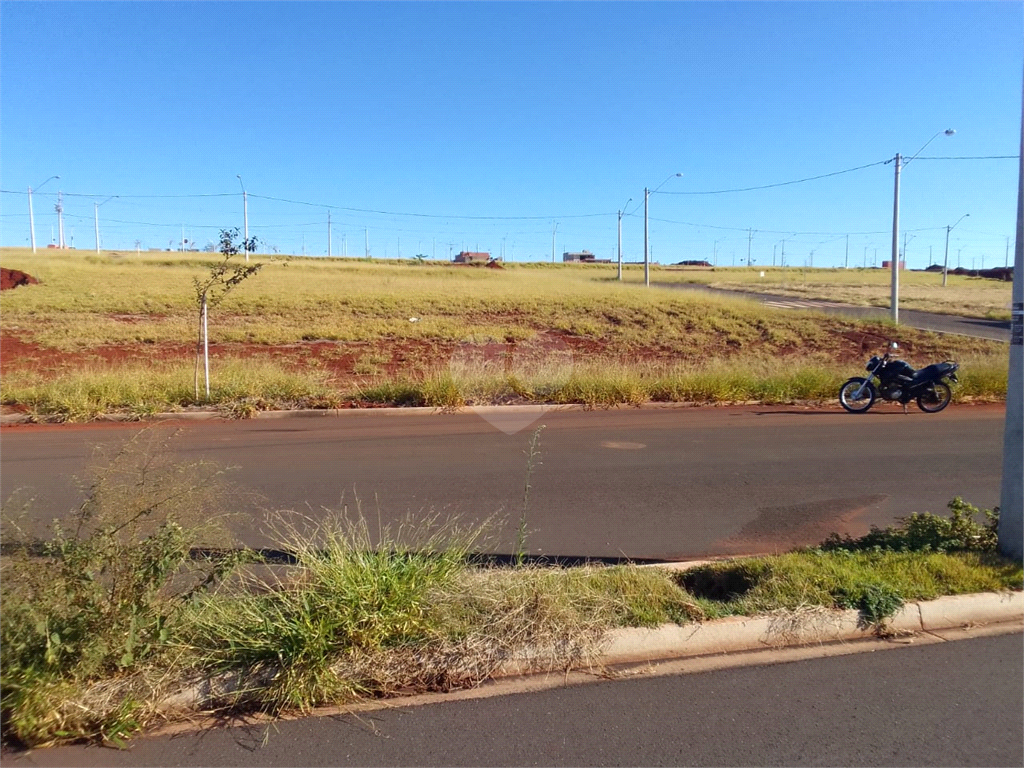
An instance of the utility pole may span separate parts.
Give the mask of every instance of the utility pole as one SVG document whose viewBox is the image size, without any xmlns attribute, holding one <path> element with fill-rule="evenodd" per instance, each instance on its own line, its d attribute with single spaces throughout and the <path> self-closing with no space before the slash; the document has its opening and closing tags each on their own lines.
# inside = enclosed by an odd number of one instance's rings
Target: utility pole
<svg viewBox="0 0 1024 768">
<path fill-rule="evenodd" d="M 715 239 L 713 249 L 713 266 L 717 266 L 717 246 L 719 241 Z"/>
<path fill-rule="evenodd" d="M 36 246 L 34 228 L 34 219 L 32 203 L 32 189 L 30 185 L 28 188 L 28 202 L 30 222 L 30 234 L 31 248 L 33 253 L 36 253 Z"/>
<path fill-rule="evenodd" d="M 553 225 L 552 240 L 552 263 L 555 263 L 555 235 L 557 228 L 558 224 L 556 221 Z"/>
<path fill-rule="evenodd" d="M 100 242 L 98 222 L 98 205 L 94 200 L 94 216 L 95 238 L 95 250 L 98 255 L 100 252 Z"/>
<path fill-rule="evenodd" d="M 305 240 L 305 236 L 303 232 L 302 239 L 302 254 L 304 258 L 306 255 Z"/>
<path fill-rule="evenodd" d="M 748 269 L 751 265 L 751 252 L 752 234 L 752 230 L 748 228 L 748 250 L 747 263 Z"/>
<path fill-rule="evenodd" d="M 1004 268 L 1008 268 L 1008 262 L 1009 242 L 1010 238 L 1008 236 L 1006 239 L 1006 254 L 1004 262 Z"/>
<path fill-rule="evenodd" d="M 890 316 L 893 323 L 898 323 L 898 307 L 899 277 L 898 273 L 899 261 L 898 241 L 900 172 L 902 163 L 902 157 L 899 153 L 895 156 L 893 226 L 892 248 L 891 277 Z"/>
<path fill-rule="evenodd" d="M 619 209 L 618 213 L 617 240 L 617 277 L 618 281 L 622 282 L 622 251 L 621 247 L 622 231 L 622 227 L 621 223 L 622 219 L 623 211 Z"/>
<path fill-rule="evenodd" d="M 618 212 L 618 256 L 617 279 L 621 282 L 623 278 L 622 263 L 622 250 L 621 246 L 622 230 L 622 225 L 621 225 L 624 209 L 628 206 L 632 199 L 630 197 Z"/>
<path fill-rule="evenodd" d="M 368 228 L 364 228 L 365 242 L 365 256 L 368 260 L 370 257 L 369 247 L 368 240 Z"/>
<path fill-rule="evenodd" d="M 845 255 L 844 268 L 848 270 L 849 254 L 849 233 L 846 236 L 846 251 Z"/>
<path fill-rule="evenodd" d="M 866 256 L 868 248 L 868 246 L 864 246 L 863 261 L 863 268 L 867 269 L 866 268 Z"/>
<path fill-rule="evenodd" d="M 58 202 L 55 208 L 58 215 L 58 237 L 59 235 L 58 247 L 63 250 L 66 246 L 64 231 L 63 216 L 62 191 L 58 191 Z"/>
<path fill-rule="evenodd" d="M 328 214 L 328 257 L 330 258 L 332 255 L 332 243 L 331 220 L 331 213 L 329 209 Z"/>
<path fill-rule="evenodd" d="M 245 261 L 249 262 L 249 238 L 248 229 L 247 206 L 247 193 L 244 187 L 240 174 L 236 174 L 243 192 L 243 204 L 244 226 L 244 245 Z"/>
<path fill-rule="evenodd" d="M 783 239 L 782 242 L 781 256 L 780 265 L 785 268 L 785 239 Z"/>
<path fill-rule="evenodd" d="M 777 251 L 778 247 L 778 243 L 774 243 L 776 244 L 773 244 L 773 255 L 772 266 L 775 267 L 776 265 Z"/>
<path fill-rule="evenodd" d="M 1024 553 L 1024 467 L 1021 448 L 1024 441 L 1024 287 L 1021 282 L 1021 276 L 1024 271 L 1024 157 L 1019 156 L 1019 166 L 1014 277 L 1012 287 L 1010 344 L 1008 385 L 1005 418 L 1000 513 L 998 533 L 998 547 L 1002 555 L 1019 561 Z M 1020 147 L 1024 155 L 1024 112 L 1022 114 Z"/>
<path fill-rule="evenodd" d="M 649 240 L 648 213 L 649 193 L 649 189 L 645 187 L 644 194 L 644 274 L 645 286 L 649 287 L 650 283 L 649 270 L 649 252 L 648 248 Z"/>
</svg>

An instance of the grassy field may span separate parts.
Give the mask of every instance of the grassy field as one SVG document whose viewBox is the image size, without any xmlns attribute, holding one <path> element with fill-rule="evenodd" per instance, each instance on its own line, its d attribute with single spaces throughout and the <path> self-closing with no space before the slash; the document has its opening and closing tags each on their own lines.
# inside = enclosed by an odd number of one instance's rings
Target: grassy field
<svg viewBox="0 0 1024 768">
<path fill-rule="evenodd" d="M 798 267 L 755 267 L 721 267 L 715 268 L 669 267 L 652 272 L 652 280 L 668 283 L 694 283 L 722 289 L 763 292 L 813 300 L 831 301 L 859 306 L 889 308 L 891 272 L 887 269 L 813 269 Z M 943 288 L 941 273 L 902 271 L 900 275 L 900 308 L 997 320 L 1009 320 L 1012 283 L 986 278 L 947 274 L 947 285 Z"/>
<path fill-rule="evenodd" d="M 958 398 L 1000 399 L 1005 394 L 1006 346 L 992 342 L 919 332 L 880 321 L 862 322 L 816 313 L 780 311 L 740 298 L 708 296 L 643 286 L 640 268 L 627 269 L 624 283 L 617 282 L 613 265 L 507 265 L 503 270 L 411 262 L 253 257 L 265 266 L 210 313 L 213 385 L 210 400 L 194 396 L 194 367 L 198 318 L 193 282 L 221 258 L 217 255 L 61 252 L 6 249 L 0 252 L 2 265 L 27 272 L 42 282 L 0 294 L 3 404 L 38 414 L 78 420 L 114 410 L 136 415 L 197 405 L 215 405 L 239 415 L 270 407 L 338 407 L 363 404 L 457 406 L 490 402 L 575 402 L 606 405 L 654 400 L 697 402 L 784 402 L 831 399 L 840 381 L 859 372 L 865 359 L 896 337 L 911 365 L 951 358 L 962 362 L 964 386 L 955 390 Z M 971 283 L 955 290 L 1010 294 L 1008 286 Z M 822 270 L 821 285 L 852 279 L 854 271 Z M 658 280 L 720 273 L 656 270 Z"/>
</svg>

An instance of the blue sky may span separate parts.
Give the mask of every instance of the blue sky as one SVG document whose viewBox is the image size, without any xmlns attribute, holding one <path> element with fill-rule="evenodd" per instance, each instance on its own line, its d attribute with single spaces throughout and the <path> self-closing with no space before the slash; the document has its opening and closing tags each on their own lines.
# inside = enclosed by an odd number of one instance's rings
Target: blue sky
<svg viewBox="0 0 1024 768">
<path fill-rule="evenodd" d="M 934 160 L 926 158 L 1011 156 L 1019 153 L 1024 62 L 1024 3 L 1018 2 L 544 2 L 540 3 L 4 2 L 0 15 L 0 246 L 29 244 L 27 189 L 60 174 L 33 195 L 37 243 L 50 243 L 57 192 L 64 192 L 65 234 L 78 249 L 94 248 L 94 203 L 98 203 L 103 248 L 177 248 L 182 236 L 203 246 L 223 227 L 243 226 L 240 174 L 249 194 L 249 232 L 282 252 L 326 254 L 330 209 L 333 254 L 389 257 L 485 250 L 512 260 L 551 260 L 553 229 L 556 251 L 589 249 L 603 259 L 615 257 L 617 212 L 631 198 L 622 222 L 625 259 L 643 258 L 643 188 L 663 187 L 650 197 L 650 243 L 654 262 L 696 258 L 739 263 L 780 261 L 783 239 L 789 265 L 856 266 L 889 257 L 893 213 L 893 155 L 911 156 L 941 129 L 955 128 L 954 137 L 939 136 L 902 172 L 901 217 L 910 268 L 941 262 L 947 226 L 969 213 L 950 235 L 950 266 L 1001 266 L 1014 231 L 1018 164 L 1013 160 Z M 803 183 L 745 192 L 707 193 L 793 181 L 863 166 L 868 168 Z"/>
</svg>

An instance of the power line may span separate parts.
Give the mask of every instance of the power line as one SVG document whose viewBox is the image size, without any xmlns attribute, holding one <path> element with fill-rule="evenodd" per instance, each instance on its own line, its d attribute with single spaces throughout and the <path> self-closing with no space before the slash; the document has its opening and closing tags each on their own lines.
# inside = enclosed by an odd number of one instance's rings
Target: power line
<svg viewBox="0 0 1024 768">
<path fill-rule="evenodd" d="M 1008 156 L 967 156 L 955 157 L 951 156 L 937 157 L 917 157 L 916 160 L 982 160 L 1005 159 L 1019 159 L 1019 155 L 1010 155 Z"/>
<path fill-rule="evenodd" d="M 841 237 L 847 235 L 882 235 L 891 233 L 891 230 L 856 232 L 824 232 L 820 231 L 796 232 L 790 229 L 784 230 L 755 229 L 755 233 L 776 234 L 794 236 L 804 236 L 804 235 Z M 694 227 L 747 233 L 750 227 L 729 227 L 672 220 L 650 217 L 650 220 L 665 223 L 669 223 Z M 929 228 L 908 229 L 902 231 L 911 232 L 919 232 L 945 230 L 945 227 L 927 227 Z"/>
<path fill-rule="evenodd" d="M 77 193 L 63 192 L 64 197 L 83 197 L 87 198 L 110 197 L 114 197 L 128 199 L 171 199 L 194 198 L 225 197 L 235 197 L 240 196 L 239 193 L 204 193 L 180 195 L 110 195 L 95 193 Z M 27 191 L 7 190 L 0 190 L 0 193 L 11 194 L 28 195 Z M 54 196 L 59 193 L 41 192 L 33 193 L 40 196 Z"/>
<path fill-rule="evenodd" d="M 812 177 L 766 185 L 752 187 L 707 191 L 660 191 L 656 194 L 681 195 L 710 195 L 761 190 L 803 183 L 853 172 L 884 164 L 891 161 L 886 160 L 872 163 L 865 165 Z"/>
<path fill-rule="evenodd" d="M 601 217 L 614 215 L 611 213 L 595 213 L 568 215 L 520 216 L 465 216 L 445 214 L 432 214 L 384 211 L 315 203 L 265 196 L 249 193 L 249 197 L 327 209 L 382 215 L 442 219 L 473 220 L 497 220 L 501 221 L 559 219 L 571 219 Z"/>
</svg>

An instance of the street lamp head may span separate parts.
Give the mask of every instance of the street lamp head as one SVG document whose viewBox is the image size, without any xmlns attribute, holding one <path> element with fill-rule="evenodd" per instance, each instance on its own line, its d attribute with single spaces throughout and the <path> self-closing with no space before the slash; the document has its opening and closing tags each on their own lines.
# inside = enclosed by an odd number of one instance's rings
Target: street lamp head
<svg viewBox="0 0 1024 768">
<path fill-rule="evenodd" d="M 675 174 L 676 177 L 682 177 L 683 175 L 684 174 L 680 172 Z"/>
<path fill-rule="evenodd" d="M 955 134 L 957 130 L 953 129 L 946 129 L 943 133 L 947 136 L 951 136 Z"/>
</svg>

